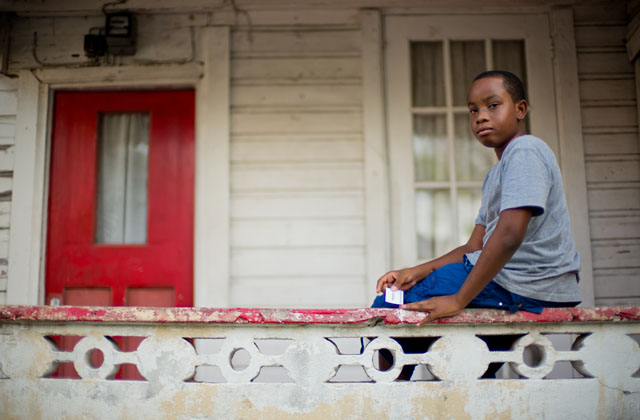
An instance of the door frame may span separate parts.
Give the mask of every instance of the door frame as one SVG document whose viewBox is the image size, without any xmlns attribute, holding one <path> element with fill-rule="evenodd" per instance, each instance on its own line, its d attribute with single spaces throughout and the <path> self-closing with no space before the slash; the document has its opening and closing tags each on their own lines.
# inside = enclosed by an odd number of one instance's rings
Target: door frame
<svg viewBox="0 0 640 420">
<path fill-rule="evenodd" d="M 195 90 L 196 106 L 195 123 L 194 242 L 194 306 L 227 307 L 229 302 L 229 197 L 230 95 L 230 33 L 228 25 L 200 28 L 200 62 L 166 64 L 155 66 L 140 66 L 134 65 L 71 69 L 55 67 L 20 71 L 14 155 L 13 193 L 11 206 L 9 263 L 6 301 L 11 304 L 44 304 L 44 274 L 51 132 L 53 92 L 59 89 L 98 89 L 111 90 L 188 88 Z"/>
</svg>

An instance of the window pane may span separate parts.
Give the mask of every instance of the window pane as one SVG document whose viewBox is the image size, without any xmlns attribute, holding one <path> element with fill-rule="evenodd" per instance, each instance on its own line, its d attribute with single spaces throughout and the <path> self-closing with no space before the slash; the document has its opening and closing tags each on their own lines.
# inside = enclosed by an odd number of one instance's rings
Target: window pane
<svg viewBox="0 0 640 420">
<path fill-rule="evenodd" d="M 457 202 L 458 210 L 457 214 L 458 220 L 458 243 L 453 246 L 457 246 L 467 242 L 472 232 L 475 225 L 475 221 L 481 204 L 481 189 L 458 189 L 458 198 Z"/>
<path fill-rule="evenodd" d="M 525 86 L 527 85 L 526 74 L 526 68 L 524 48 L 524 42 L 521 40 L 511 40 L 503 41 L 493 40 L 493 56 L 494 68 L 498 70 L 505 70 L 513 73 L 520 78 Z"/>
<path fill-rule="evenodd" d="M 484 41 L 453 41 L 450 43 L 451 55 L 452 82 L 453 102 L 454 106 L 466 106 L 468 93 L 472 80 L 480 73 L 486 70 Z"/>
<path fill-rule="evenodd" d="M 425 190 L 418 190 L 415 195 L 416 211 L 417 249 L 419 259 L 429 259 L 442 255 L 451 250 L 450 238 L 452 229 L 450 192 L 446 190 L 429 191 Z"/>
<path fill-rule="evenodd" d="M 147 178 L 149 139 L 149 115 L 140 113 L 118 114 L 101 114 L 99 124 L 96 214 L 96 243 L 138 244 L 146 242 L 147 220 Z"/>
<path fill-rule="evenodd" d="M 444 115 L 415 115 L 413 119 L 413 140 L 414 162 L 415 181 L 419 182 L 424 181 L 441 181 L 448 180 L 449 163 L 446 127 L 446 120 Z"/>
<path fill-rule="evenodd" d="M 482 181 L 494 162 L 495 156 L 493 149 L 485 147 L 472 135 L 469 124 L 469 116 L 466 114 L 457 114 L 454 119 L 454 132 L 455 138 L 454 145 L 456 177 L 457 181 Z"/>
<path fill-rule="evenodd" d="M 420 42 L 418 43 L 411 43 L 411 51 L 412 105 L 416 107 L 445 106 L 444 93 L 443 60 L 443 48 L 441 42 Z"/>
</svg>

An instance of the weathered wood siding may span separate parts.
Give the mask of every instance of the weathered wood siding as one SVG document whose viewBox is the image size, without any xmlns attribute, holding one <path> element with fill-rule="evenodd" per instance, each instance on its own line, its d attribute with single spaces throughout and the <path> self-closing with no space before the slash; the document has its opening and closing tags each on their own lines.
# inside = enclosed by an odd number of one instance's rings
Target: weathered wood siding
<svg viewBox="0 0 640 420">
<path fill-rule="evenodd" d="M 12 79 L 5 77 L 0 77 L 0 304 L 5 304 L 7 281 L 7 275 L 9 247 L 9 232 L 11 197 L 13 166 L 13 151 L 15 139 L 15 127 L 17 108 L 17 90 L 18 86 L 17 79 Z"/>
<path fill-rule="evenodd" d="M 282 24 L 239 28 L 232 32 L 231 151 L 231 306 L 345 307 L 365 305 L 365 240 L 360 36 L 356 13 L 326 13 L 326 23 L 316 22 L 301 27 Z"/>
<path fill-rule="evenodd" d="M 621 1 L 607 7 L 579 6 L 574 9 L 576 41 L 579 71 L 582 114 L 592 244 L 596 305 L 640 304 L 640 145 L 638 129 L 638 116 L 634 69 L 627 56 L 625 48 L 627 24 L 626 5 Z"/>
</svg>

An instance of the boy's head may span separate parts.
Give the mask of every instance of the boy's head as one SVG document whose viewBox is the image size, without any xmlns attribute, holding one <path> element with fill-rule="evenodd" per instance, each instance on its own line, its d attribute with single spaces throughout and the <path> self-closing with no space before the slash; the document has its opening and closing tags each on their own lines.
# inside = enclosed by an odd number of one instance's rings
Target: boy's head
<svg viewBox="0 0 640 420">
<path fill-rule="evenodd" d="M 485 146 L 493 148 L 499 159 L 504 149 L 511 140 L 525 133 L 525 126 L 524 121 L 528 108 L 523 85 L 519 78 L 511 73 L 504 71 L 490 71 L 482 73 L 475 78 L 471 86 L 468 97 L 468 104 L 471 130 L 476 138 Z"/>
</svg>

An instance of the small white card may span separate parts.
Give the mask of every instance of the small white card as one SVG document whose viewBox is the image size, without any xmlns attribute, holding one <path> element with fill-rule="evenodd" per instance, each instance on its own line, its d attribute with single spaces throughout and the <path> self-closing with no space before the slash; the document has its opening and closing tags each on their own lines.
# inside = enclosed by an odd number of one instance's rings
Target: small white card
<svg viewBox="0 0 640 420">
<path fill-rule="evenodd" d="M 400 290 L 393 291 L 391 288 L 387 287 L 385 291 L 385 301 L 389 303 L 401 305 L 404 303 L 404 291 Z"/>
</svg>

